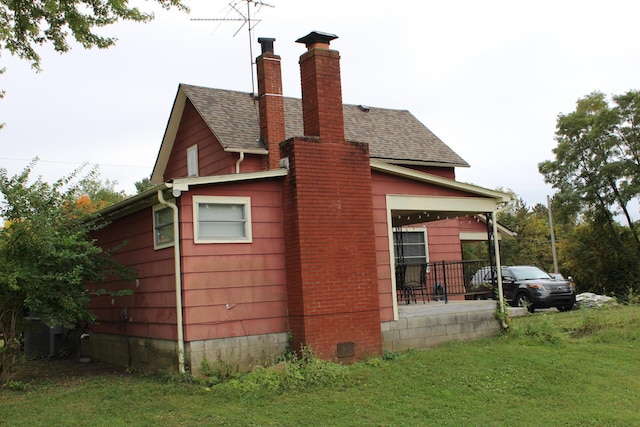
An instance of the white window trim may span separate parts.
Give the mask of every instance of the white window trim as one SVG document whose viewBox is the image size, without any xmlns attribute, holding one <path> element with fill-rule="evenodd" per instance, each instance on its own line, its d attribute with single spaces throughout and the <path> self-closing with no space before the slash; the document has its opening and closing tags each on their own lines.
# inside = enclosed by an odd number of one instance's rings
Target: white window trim
<svg viewBox="0 0 640 427">
<path fill-rule="evenodd" d="M 187 148 L 187 177 L 195 177 L 199 176 L 198 153 L 198 148 L 197 144 Z"/>
<path fill-rule="evenodd" d="M 193 196 L 193 214 L 194 242 L 197 244 L 220 243 L 252 243 L 252 234 L 251 203 L 250 197 L 238 197 L 216 196 Z M 199 230 L 198 205 L 203 204 L 240 204 L 245 206 L 245 236 L 240 238 L 229 238 L 225 239 L 207 238 L 199 238 Z"/>
<path fill-rule="evenodd" d="M 401 227 L 400 232 L 421 232 L 424 234 L 425 256 L 425 261 L 428 267 L 430 257 L 429 256 L 428 236 L 426 227 Z M 392 256 L 394 256 L 395 257 L 396 256 L 392 254 Z M 395 241 L 394 244 L 395 246 Z"/>
<path fill-rule="evenodd" d="M 153 241 L 155 250 L 163 249 L 169 247 L 173 247 L 175 243 L 175 234 L 174 239 L 170 242 L 162 244 L 158 244 L 156 236 L 156 226 L 157 228 L 156 220 L 156 212 L 163 209 L 167 209 L 171 212 L 171 208 L 162 204 L 158 204 L 153 206 L 152 214 L 153 224 Z M 174 227 L 173 220 L 170 226 Z M 173 219 L 173 212 L 172 217 Z"/>
</svg>

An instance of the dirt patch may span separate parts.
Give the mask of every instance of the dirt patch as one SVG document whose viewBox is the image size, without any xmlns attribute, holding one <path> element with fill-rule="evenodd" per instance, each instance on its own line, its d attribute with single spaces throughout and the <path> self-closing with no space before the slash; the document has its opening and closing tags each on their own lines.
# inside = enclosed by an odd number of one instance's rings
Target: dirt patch
<svg viewBox="0 0 640 427">
<path fill-rule="evenodd" d="M 42 359 L 36 360 L 30 359 L 26 359 L 20 362 L 15 368 L 15 373 L 13 377 L 13 381 L 18 381 L 22 383 L 38 384 L 56 382 L 65 382 L 98 376 L 118 376 L 129 375 L 129 371 L 125 368 L 113 366 L 95 361 L 84 363 L 75 358 L 55 358 L 51 359 Z"/>
</svg>

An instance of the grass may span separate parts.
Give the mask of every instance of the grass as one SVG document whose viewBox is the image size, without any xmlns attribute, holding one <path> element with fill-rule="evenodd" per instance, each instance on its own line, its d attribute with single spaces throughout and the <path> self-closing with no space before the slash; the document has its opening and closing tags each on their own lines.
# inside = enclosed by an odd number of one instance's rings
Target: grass
<svg viewBox="0 0 640 427">
<path fill-rule="evenodd" d="M 329 366 L 313 359 L 282 376 L 270 371 L 258 372 L 215 385 L 183 376 L 147 376 L 93 363 L 83 364 L 68 360 L 26 361 L 11 387 L 0 390 L 0 425 L 16 426 L 58 425 L 71 426 L 176 426 L 181 425 L 232 426 L 426 426 L 430 425 L 499 426 L 515 425 L 624 426 L 640 425 L 637 404 L 640 400 L 640 306 L 619 306 L 596 310 L 538 314 L 512 320 L 510 332 L 468 343 L 449 343 L 434 349 L 389 355 L 346 367 Z"/>
</svg>

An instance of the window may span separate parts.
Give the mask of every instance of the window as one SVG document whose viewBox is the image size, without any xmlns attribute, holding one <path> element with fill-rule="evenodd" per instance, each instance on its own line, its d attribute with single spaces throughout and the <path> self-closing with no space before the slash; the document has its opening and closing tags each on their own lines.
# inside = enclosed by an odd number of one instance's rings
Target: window
<svg viewBox="0 0 640 427">
<path fill-rule="evenodd" d="M 193 145 L 187 149 L 187 172 L 189 177 L 199 176 L 198 165 L 198 145 Z"/>
<path fill-rule="evenodd" d="M 394 252 L 396 264 L 424 264 L 428 263 L 428 255 L 427 244 L 426 229 L 422 228 L 402 228 L 394 230 Z"/>
<path fill-rule="evenodd" d="M 154 249 L 160 249 L 173 246 L 174 242 L 174 234 L 173 211 L 172 209 L 163 205 L 157 205 L 153 207 L 154 244 Z"/>
<path fill-rule="evenodd" d="M 194 216 L 194 235 L 195 243 L 225 243 L 234 242 L 250 243 L 252 239 L 250 197 L 225 197 L 203 196 L 193 196 Z"/>
</svg>

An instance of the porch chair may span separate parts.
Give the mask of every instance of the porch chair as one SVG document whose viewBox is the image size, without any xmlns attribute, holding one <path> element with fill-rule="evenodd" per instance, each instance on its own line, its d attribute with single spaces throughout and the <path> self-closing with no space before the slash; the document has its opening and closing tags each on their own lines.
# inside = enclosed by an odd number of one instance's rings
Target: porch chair
<svg viewBox="0 0 640 427">
<path fill-rule="evenodd" d="M 417 299 L 421 298 L 424 304 L 428 298 L 426 283 L 426 264 L 416 264 L 414 265 L 400 265 L 396 267 L 396 285 L 398 289 L 398 300 L 409 304 L 412 302 L 417 303 Z"/>
</svg>

